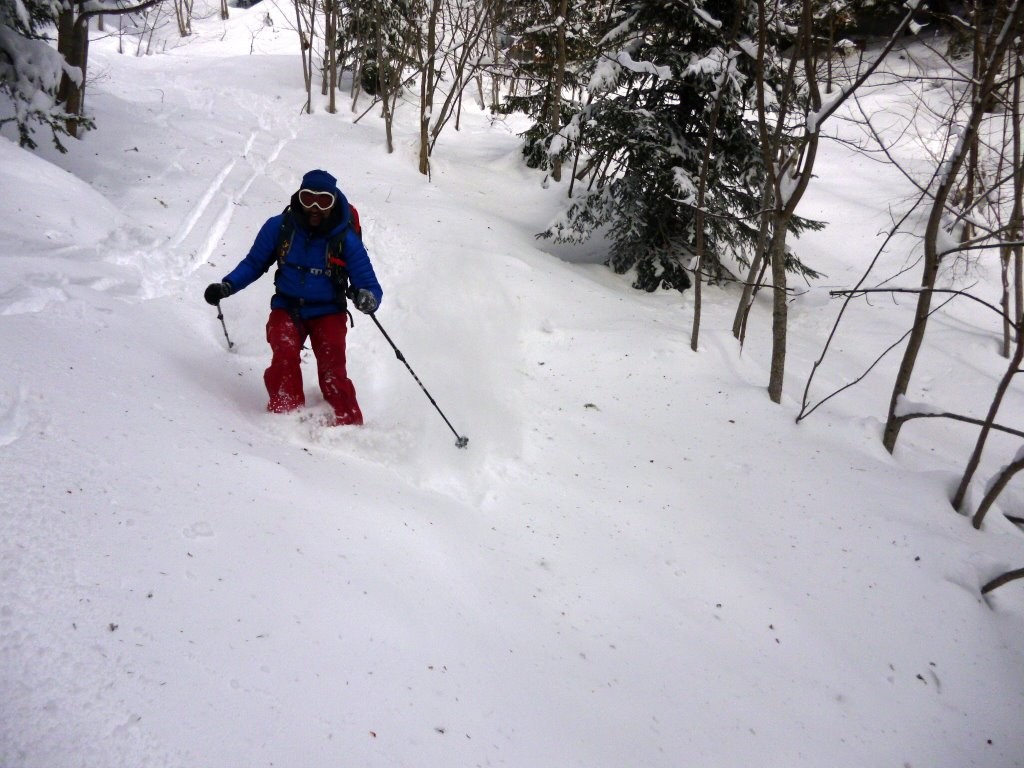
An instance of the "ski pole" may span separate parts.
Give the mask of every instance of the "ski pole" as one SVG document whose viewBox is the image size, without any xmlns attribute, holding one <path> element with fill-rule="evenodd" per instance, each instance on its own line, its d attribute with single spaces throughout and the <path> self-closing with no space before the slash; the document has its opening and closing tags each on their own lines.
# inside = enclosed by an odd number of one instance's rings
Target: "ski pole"
<svg viewBox="0 0 1024 768">
<path fill-rule="evenodd" d="M 377 319 L 374 312 L 368 314 L 396 353 L 397 359 L 404 363 L 410 373 L 453 433 L 457 437 L 456 444 L 456 448 L 465 448 L 468 444 L 468 437 L 460 436 L 411 367 L 400 350 L 399 350 L 385 330 Z"/>
<path fill-rule="evenodd" d="M 228 333 L 219 301 L 216 305 L 218 313 L 217 317 L 221 322 L 225 337 L 226 338 L 229 350 L 233 348 L 233 343 L 228 335 Z"/>
</svg>

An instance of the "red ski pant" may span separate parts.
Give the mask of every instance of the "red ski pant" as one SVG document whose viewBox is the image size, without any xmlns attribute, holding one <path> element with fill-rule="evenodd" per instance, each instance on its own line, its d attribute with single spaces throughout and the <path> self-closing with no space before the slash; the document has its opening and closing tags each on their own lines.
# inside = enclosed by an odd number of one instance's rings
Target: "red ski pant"
<svg viewBox="0 0 1024 768">
<path fill-rule="evenodd" d="M 362 425 L 363 419 L 356 397 L 355 389 L 346 372 L 346 314 L 332 314 L 296 322 L 290 313 L 281 309 L 272 309 L 267 325 L 267 338 L 272 350 L 272 362 L 263 375 L 269 397 L 267 410 L 277 413 L 287 412 L 304 406 L 305 401 L 300 363 L 300 353 L 305 340 L 309 339 L 317 362 L 319 385 L 325 400 L 333 407 L 338 425 Z"/>
</svg>

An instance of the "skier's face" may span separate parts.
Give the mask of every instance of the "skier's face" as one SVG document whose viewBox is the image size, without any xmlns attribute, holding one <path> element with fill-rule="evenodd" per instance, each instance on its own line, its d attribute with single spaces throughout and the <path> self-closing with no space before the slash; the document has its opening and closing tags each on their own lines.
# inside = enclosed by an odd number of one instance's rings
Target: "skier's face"
<svg viewBox="0 0 1024 768">
<path fill-rule="evenodd" d="M 309 207 L 303 206 L 304 211 L 308 222 L 311 227 L 315 227 L 319 226 L 330 212 L 331 208 L 324 210 L 314 207 Z"/>
<path fill-rule="evenodd" d="M 323 222 L 333 208 L 335 201 L 334 193 L 302 189 L 299 193 L 299 201 L 302 206 L 308 222 L 312 227 L 316 227 Z"/>
</svg>

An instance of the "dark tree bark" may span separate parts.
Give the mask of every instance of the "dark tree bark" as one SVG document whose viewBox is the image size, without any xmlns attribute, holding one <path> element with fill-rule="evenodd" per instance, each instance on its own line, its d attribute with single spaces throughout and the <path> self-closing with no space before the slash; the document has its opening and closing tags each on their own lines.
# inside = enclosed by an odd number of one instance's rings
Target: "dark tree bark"
<svg viewBox="0 0 1024 768">
<path fill-rule="evenodd" d="M 58 18 L 58 51 L 69 65 L 80 70 L 82 76 L 77 80 L 64 73 L 58 90 L 58 102 L 64 104 L 67 112 L 72 116 L 68 121 L 67 129 L 70 136 L 77 137 L 80 119 L 84 114 L 84 103 L 88 58 L 89 41 L 88 22 L 91 17 L 103 15 L 121 15 L 141 11 L 159 4 L 165 0 L 149 0 L 136 4 L 117 8 L 105 7 L 101 10 L 84 11 L 86 3 L 82 0 L 67 5 L 61 12 Z"/>
</svg>

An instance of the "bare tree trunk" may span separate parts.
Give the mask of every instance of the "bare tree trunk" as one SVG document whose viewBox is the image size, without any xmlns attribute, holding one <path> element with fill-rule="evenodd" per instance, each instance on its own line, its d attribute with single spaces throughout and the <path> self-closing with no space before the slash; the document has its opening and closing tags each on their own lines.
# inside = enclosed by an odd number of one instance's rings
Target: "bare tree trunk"
<svg viewBox="0 0 1024 768">
<path fill-rule="evenodd" d="M 501 55 L 498 34 L 498 24 L 492 24 L 490 31 L 490 35 L 492 54 L 492 59 L 495 64 L 499 65 Z M 491 109 L 496 110 L 500 102 L 500 89 L 499 78 L 496 72 L 491 76 Z M 493 6 L 493 0 L 487 4 Z"/>
<path fill-rule="evenodd" d="M 835 43 L 836 19 L 834 10 L 828 10 L 828 35 L 826 53 L 826 72 L 825 93 L 831 93 L 833 85 L 833 54 Z"/>
<path fill-rule="evenodd" d="M 144 38 L 145 44 L 145 55 L 151 55 L 153 52 L 153 41 L 155 33 L 159 26 L 161 13 L 165 6 L 162 2 L 154 8 L 152 21 L 148 12 L 144 16 L 146 33 L 140 37 L 139 48 L 137 55 L 142 55 L 142 44 Z"/>
<path fill-rule="evenodd" d="M 356 111 L 359 96 L 361 92 L 361 86 L 365 61 L 366 45 L 357 45 L 354 50 L 350 95 L 352 99 L 352 111 Z M 357 40 L 363 40 L 364 7 L 356 3 L 352 8 L 353 16 L 351 26 L 353 37 Z"/>
<path fill-rule="evenodd" d="M 1021 201 L 1024 190 L 1024 171 L 1021 167 L 1021 116 L 1020 105 L 1022 68 L 1019 52 L 1021 47 L 1018 37 L 1017 50 L 1010 53 L 1008 71 L 1014 79 L 1012 85 L 1008 90 L 1013 134 L 1011 141 L 1011 162 L 1013 169 L 1013 208 L 1006 237 L 1011 245 L 1002 246 L 1002 272 L 1004 276 L 1004 294 L 1002 298 L 1002 316 L 1004 320 L 1004 349 L 1013 336 L 1015 340 L 1015 348 L 1006 373 L 999 383 L 986 418 L 963 476 L 951 501 L 957 512 L 962 510 L 968 489 L 981 461 L 981 456 L 997 413 L 1015 375 L 1021 372 L 1021 363 L 1024 359 L 1024 330 L 1021 326 L 1022 318 L 1020 302 L 1011 310 L 1007 276 L 1010 249 L 1021 250 L 1022 219 L 1024 212 Z M 978 527 L 1002 486 L 997 481 L 989 491 L 974 517 L 974 526 Z M 986 101 L 991 97 L 992 93 L 978 93 L 979 100 Z M 1020 285 L 1019 273 L 1016 284 Z"/>
<path fill-rule="evenodd" d="M 849 94 L 834 101 L 826 114 L 816 115 L 813 124 L 808 114 L 796 148 L 785 160 L 779 153 L 788 150 L 781 141 L 768 151 L 773 151 L 772 162 L 778 162 L 777 171 L 769 176 L 774 179 L 773 206 L 770 210 L 772 238 L 768 256 L 771 264 L 773 291 L 772 353 L 768 390 L 771 401 L 780 404 L 783 391 L 788 328 L 788 291 L 786 269 L 786 242 L 792 218 L 811 180 L 820 137 L 820 125 Z M 816 112 L 821 109 L 822 104 L 817 77 L 817 60 L 814 41 L 812 4 L 805 0 L 799 43 L 806 83 L 810 96 L 810 106 Z M 780 115 L 780 129 L 784 116 Z M 862 74 L 860 82 L 868 75 Z"/>
<path fill-rule="evenodd" d="M 337 23 L 339 11 L 339 0 L 325 0 L 324 10 L 325 14 L 325 50 L 324 54 L 325 82 L 328 99 L 327 111 L 331 114 L 337 113 L 336 102 L 337 74 L 337 50 L 338 36 Z"/>
<path fill-rule="evenodd" d="M 987 98 L 993 91 L 995 81 L 1006 53 L 1013 39 L 1013 31 L 1019 30 L 1024 16 L 1024 2 L 1017 0 L 1006 18 L 992 50 L 980 71 L 983 75 L 978 92 L 979 96 L 971 108 L 970 116 L 951 155 L 943 164 L 924 236 L 924 266 L 921 283 L 922 289 L 917 302 L 911 334 L 896 378 L 883 437 L 883 444 L 890 453 L 894 450 L 902 423 L 896 416 L 900 399 L 906 394 L 926 330 L 940 257 L 939 238 L 949 199 L 956 182 L 957 176 L 966 161 L 970 144 L 977 135 L 984 115 Z"/>
<path fill-rule="evenodd" d="M 561 127 L 562 90 L 563 86 L 566 66 L 566 32 L 568 9 L 568 0 L 560 0 L 558 11 L 556 45 L 556 63 L 550 85 L 550 99 L 549 104 L 548 127 L 551 134 L 556 135 Z M 560 158 L 552 157 L 551 177 L 556 182 L 560 182 L 562 174 L 562 162 Z"/>
<path fill-rule="evenodd" d="M 380 4 L 376 4 L 375 8 L 377 16 L 375 24 L 378 95 L 382 103 L 382 113 L 385 124 L 386 146 L 389 154 L 394 152 L 393 123 L 393 110 L 392 91 L 397 89 L 401 86 L 391 72 L 392 63 L 389 59 L 384 40 L 383 30 L 385 22 L 384 11 Z"/>
<path fill-rule="evenodd" d="M 420 171 L 429 174 L 429 160 L 439 136 L 452 117 L 459 114 L 464 91 L 482 65 L 481 44 L 486 44 L 493 3 L 476 4 L 447 2 L 434 0 L 435 13 L 428 25 L 427 51 L 421 57 L 421 105 L 426 106 L 426 120 L 421 122 Z M 439 77 L 434 73 L 445 70 L 449 77 L 441 79 L 450 83 L 443 100 L 439 100 Z M 428 71 L 427 63 L 433 65 L 433 70 Z M 439 32 L 437 22 L 442 24 Z M 425 138 L 422 132 L 426 128 Z"/>
<path fill-rule="evenodd" d="M 1019 458 L 1004 467 L 1002 471 L 997 476 L 980 504 L 972 520 L 972 524 L 975 529 L 980 529 L 986 515 L 999 496 L 1015 475 L 1024 469 L 1024 458 Z"/>
<path fill-rule="evenodd" d="M 181 37 L 186 37 L 191 35 L 191 26 L 193 6 L 193 0 L 174 0 L 173 4 L 179 33 Z"/>
<path fill-rule="evenodd" d="M 1013 328 L 1012 319 L 1014 310 L 1011 304 L 1010 282 L 1011 278 L 1012 250 L 1009 245 L 1005 244 L 1000 248 L 1000 263 L 1001 296 L 1000 301 L 1002 309 L 1002 340 L 1001 355 L 1009 358 L 1013 337 Z"/>
<path fill-rule="evenodd" d="M 64 72 L 58 87 L 57 100 L 65 105 L 66 112 L 72 116 L 67 122 L 68 133 L 75 138 L 78 134 L 78 129 L 84 115 L 85 93 L 87 74 L 89 39 L 88 23 L 90 18 L 104 14 L 122 15 L 142 11 L 159 3 L 163 0 L 146 0 L 134 6 L 114 9 L 105 6 L 102 10 L 85 10 L 85 3 L 81 1 L 65 5 L 58 16 L 58 32 L 57 49 L 70 67 L 79 68 L 81 75 L 80 79 L 73 78 Z"/>
<path fill-rule="evenodd" d="M 980 68 L 984 59 L 984 45 L 987 38 L 987 31 L 981 23 L 981 15 L 978 3 L 974 2 L 970 5 L 974 32 L 973 39 L 972 74 L 970 83 L 971 103 L 977 102 L 981 96 L 979 92 Z M 960 191 L 961 208 L 969 211 L 974 204 L 976 180 L 980 172 L 979 165 L 980 153 L 979 138 L 976 134 L 969 144 L 965 179 Z M 974 235 L 973 227 L 969 217 L 965 217 L 960 237 L 961 244 L 967 244 Z"/>
<path fill-rule="evenodd" d="M 729 53 L 722 72 L 716 82 L 716 94 L 708 124 L 706 144 L 697 187 L 695 217 L 695 261 L 693 271 L 694 308 L 691 336 L 691 350 L 698 351 L 702 303 L 702 271 L 706 245 L 704 232 L 705 216 L 705 200 L 709 174 L 714 154 L 718 123 L 725 98 L 728 76 L 734 62 L 732 51 L 738 32 L 741 19 L 747 10 L 745 0 L 741 0 L 735 9 L 729 37 L 726 43 Z"/>
<path fill-rule="evenodd" d="M 919 295 L 913 321 L 912 328 L 902 362 L 897 374 L 890 404 L 886 427 L 883 434 L 883 445 L 892 454 L 902 423 L 896 416 L 900 399 L 906 394 L 917 358 L 922 346 L 931 307 L 931 301 L 939 266 L 939 261 L 937 241 L 945 205 L 951 188 L 947 181 L 942 183 L 934 201 L 925 234 L 924 245 L 924 265 L 921 282 L 922 291 Z"/>
<path fill-rule="evenodd" d="M 311 114 L 312 102 L 312 81 L 313 75 L 312 66 L 315 30 L 316 0 L 311 0 L 310 9 L 307 28 L 307 19 L 303 16 L 299 0 L 294 0 L 296 16 L 296 26 L 299 34 L 304 83 L 307 97 L 304 110 L 307 114 Z"/>
<path fill-rule="evenodd" d="M 1010 245 L 1004 247 L 1003 261 L 1004 299 L 1004 356 L 1009 357 L 1012 325 L 1016 325 L 1017 340 L 1024 332 L 1024 273 L 1024 245 L 1020 242 L 1024 236 L 1024 149 L 1022 139 L 1022 105 L 1022 84 L 1024 80 L 1024 39 L 1018 38 L 1017 48 L 1013 55 L 1013 63 L 1010 68 L 1013 73 L 1011 96 L 1012 165 L 1014 169 L 1013 186 L 1013 204 L 1007 236 Z M 1014 299 L 1012 308 L 1010 304 L 1010 272 L 1012 277 Z"/>
<path fill-rule="evenodd" d="M 57 24 L 58 30 L 57 51 L 70 66 L 78 66 L 73 44 L 75 37 L 76 6 L 68 5 L 63 8 L 59 14 Z M 62 76 L 57 93 L 57 101 L 68 105 L 67 112 L 73 113 L 69 103 L 73 93 L 79 87 L 65 71 Z M 76 136 L 77 128 L 73 121 L 69 121 L 68 128 L 69 135 Z"/>
<path fill-rule="evenodd" d="M 966 494 L 980 461 L 986 442 L 996 418 L 999 409 L 1013 379 L 1018 372 L 1024 359 L 1024 334 L 1019 333 L 1014 354 L 1010 360 L 1007 370 L 1000 382 L 977 440 L 975 446 L 957 490 L 951 502 L 957 511 L 961 511 Z M 981 525 L 979 520 L 974 527 Z"/>
<path fill-rule="evenodd" d="M 419 168 L 421 174 L 429 176 L 430 170 L 429 160 L 430 150 L 430 129 L 436 85 L 435 60 L 438 45 L 437 40 L 437 26 L 444 0 L 432 0 L 427 21 L 426 49 L 423 53 L 420 84 L 421 88 Z"/>
<path fill-rule="evenodd" d="M 787 342 L 788 308 L 787 277 L 785 268 L 786 240 L 789 218 L 776 214 L 773 218 L 773 232 L 768 257 L 771 266 L 773 293 L 772 352 L 768 390 L 771 401 L 777 404 L 781 402 L 783 390 Z"/>
<path fill-rule="evenodd" d="M 783 192 L 783 186 L 789 177 L 797 178 L 798 153 L 792 146 L 797 140 L 787 138 L 785 127 L 788 104 L 785 95 L 780 101 L 775 129 L 770 132 L 768 124 L 769 114 L 764 95 L 768 85 L 765 78 L 765 57 L 767 48 L 770 8 L 766 0 L 758 0 L 758 22 L 759 50 L 755 65 L 757 84 L 757 116 L 761 142 L 762 160 L 766 173 L 766 184 L 770 192 L 770 203 L 765 212 L 767 230 L 771 233 L 767 251 L 763 256 L 772 273 L 773 296 L 772 347 L 768 391 L 771 402 L 780 403 L 783 389 L 787 340 L 788 302 L 785 265 L 786 233 L 796 205 L 802 193 L 797 184 L 791 193 Z M 805 19 L 794 56 L 793 63 L 802 55 L 808 63 L 813 53 L 806 48 L 810 37 L 810 4 L 805 0 Z M 800 183 L 806 188 L 810 170 L 809 164 L 805 169 L 805 177 Z M 814 75 L 812 67 L 808 64 L 805 69 L 812 84 Z M 785 92 L 790 94 L 793 84 L 793 69 Z M 814 138 L 816 147 L 816 135 L 804 131 L 804 141 Z"/>
<path fill-rule="evenodd" d="M 733 323 L 733 335 L 742 345 L 744 340 L 747 322 L 758 288 L 768 236 L 768 220 L 767 211 L 771 198 L 771 184 L 766 183 L 764 188 L 761 205 L 761 220 L 756 250 L 752 257 Z"/>
<path fill-rule="evenodd" d="M 811 179 L 820 136 L 820 127 L 874 72 L 912 21 L 913 12 L 909 11 L 892 34 L 875 61 L 862 72 L 838 98 L 831 100 L 827 108 L 823 108 L 817 77 L 817 63 L 813 25 L 813 10 L 811 0 L 805 0 L 794 62 L 800 61 L 803 67 L 803 84 L 809 92 L 811 112 L 806 115 L 801 135 L 786 137 L 785 122 L 787 103 L 786 88 L 795 88 L 792 69 L 780 101 L 780 109 L 774 133 L 769 135 L 764 94 L 764 54 L 760 53 L 756 65 L 759 84 L 757 109 L 763 156 L 773 196 L 769 210 L 771 238 L 768 255 L 773 274 L 773 347 L 768 391 L 773 402 L 781 402 L 785 364 L 788 311 L 788 296 L 785 271 L 786 239 L 791 221 Z M 759 0 L 759 48 L 764 51 L 768 11 L 768 2 Z"/>
</svg>

